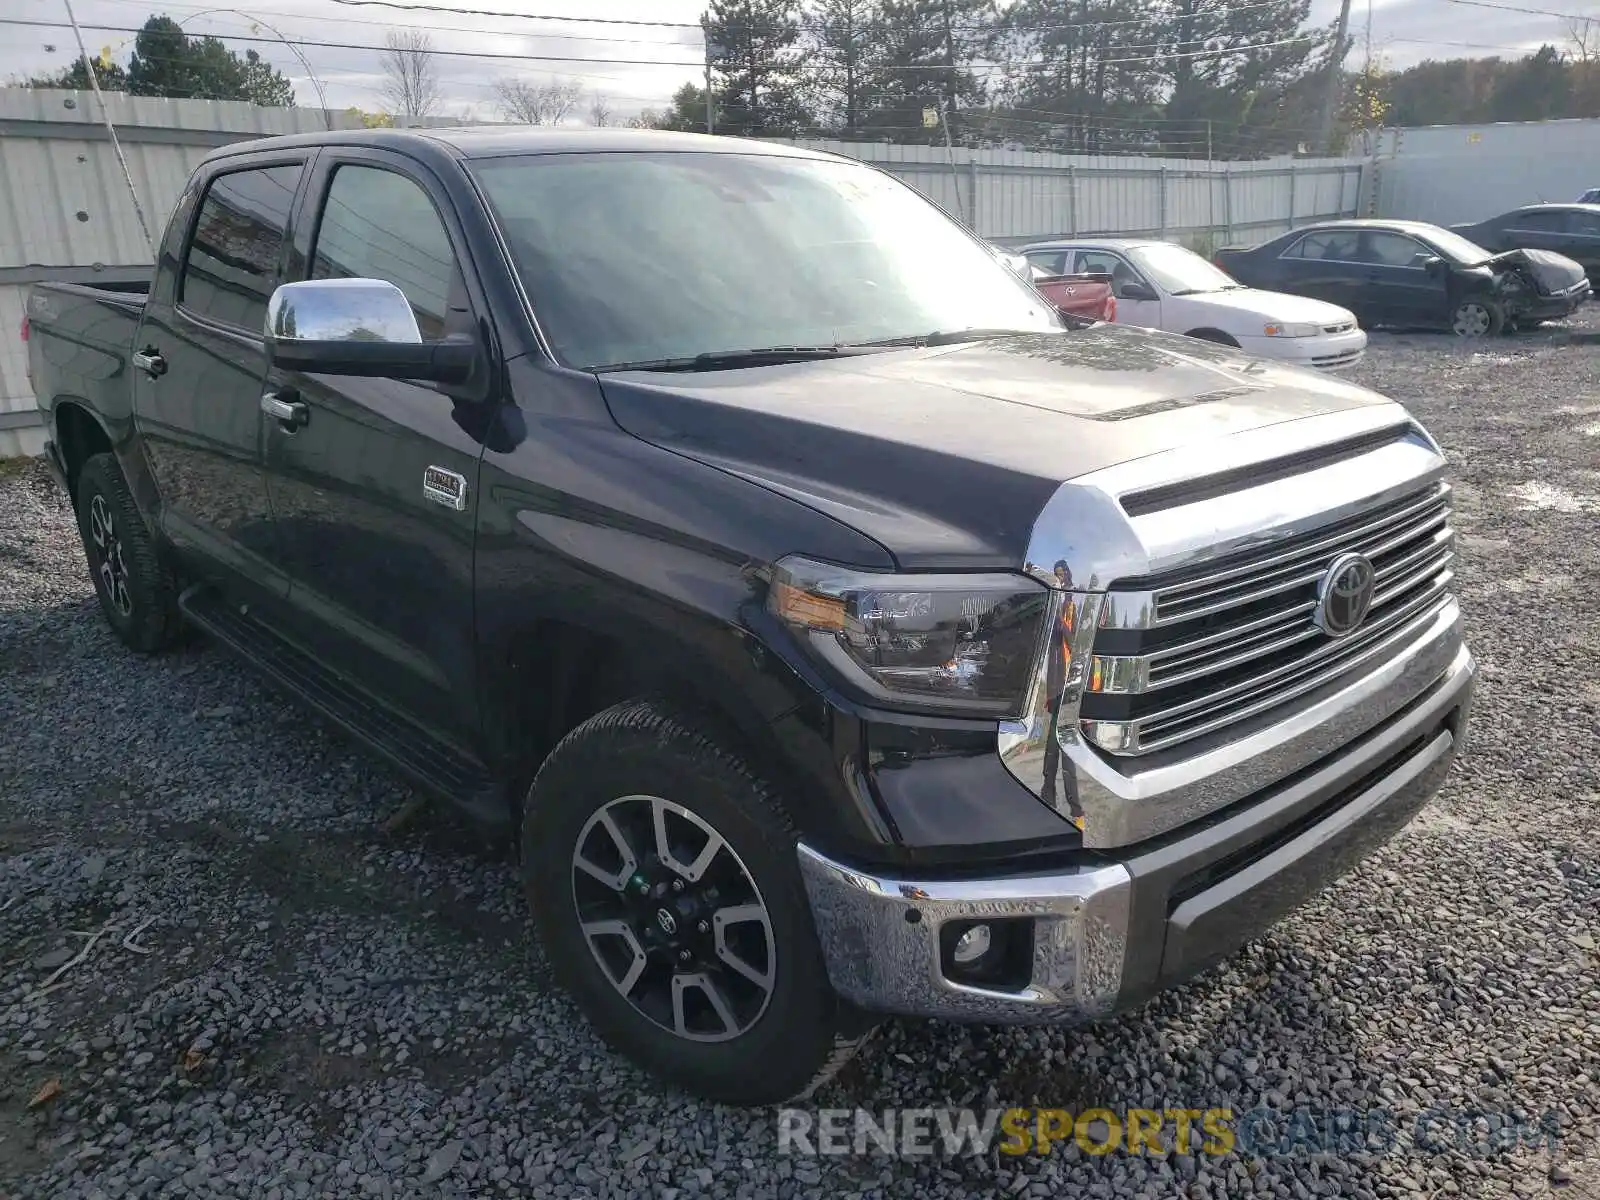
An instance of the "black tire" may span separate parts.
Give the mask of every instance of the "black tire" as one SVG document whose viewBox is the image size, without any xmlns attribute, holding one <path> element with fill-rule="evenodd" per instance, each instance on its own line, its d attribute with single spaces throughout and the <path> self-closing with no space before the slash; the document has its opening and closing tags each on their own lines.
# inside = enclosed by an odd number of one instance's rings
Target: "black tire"
<svg viewBox="0 0 1600 1200">
<path fill-rule="evenodd" d="M 1195 329 L 1187 332 L 1186 336 L 1196 339 L 1234 348 L 1238 348 L 1239 344 L 1235 338 L 1221 331 L 1212 329 Z"/>
<path fill-rule="evenodd" d="M 1459 303 L 1452 313 L 1451 328 L 1456 335 L 1463 338 L 1496 337 L 1504 331 L 1506 320 L 1504 309 L 1497 301 L 1484 297 L 1469 297 Z"/>
<path fill-rule="evenodd" d="M 796 831 L 771 790 L 742 759 L 662 703 L 638 699 L 604 711 L 572 730 L 547 759 L 530 789 L 522 827 L 524 885 L 551 970 L 609 1044 L 648 1071 L 701 1097 L 734 1105 L 772 1104 L 805 1096 L 847 1062 L 877 1022 L 840 1000 L 829 985 L 798 864 Z M 692 813 L 726 842 L 724 869 L 744 871 L 769 919 L 761 928 L 769 954 L 761 964 L 771 986 L 748 1025 L 718 1041 L 697 1041 L 658 1021 L 621 991 L 583 930 L 579 891 L 586 905 L 680 903 L 663 889 L 628 898 L 635 885 L 595 885 L 575 864 L 580 848 L 588 861 L 600 856 L 590 839 L 602 833 L 614 849 L 622 845 L 595 824 L 602 810 L 627 820 L 621 805 L 653 802 L 654 797 Z M 683 973 L 647 917 L 620 946 L 625 956 L 649 945 L 649 967 L 633 977 L 630 994 L 648 999 L 665 973 L 675 1002 Z M 629 877 L 624 854 L 605 864 L 646 891 L 643 875 L 656 872 L 651 854 L 635 855 L 640 868 Z M 680 1030 L 687 999 L 671 1013 Z M 702 960 L 708 972 L 724 971 L 723 965 Z M 740 983 L 727 973 L 719 987 Z"/>
<path fill-rule="evenodd" d="M 154 545 L 115 457 L 108 452 L 90 456 L 79 469 L 75 492 L 75 507 L 91 578 L 104 615 L 114 632 L 127 647 L 140 653 L 154 654 L 170 647 L 181 638 L 183 627 L 176 601 L 177 589 L 174 576 Z"/>
</svg>

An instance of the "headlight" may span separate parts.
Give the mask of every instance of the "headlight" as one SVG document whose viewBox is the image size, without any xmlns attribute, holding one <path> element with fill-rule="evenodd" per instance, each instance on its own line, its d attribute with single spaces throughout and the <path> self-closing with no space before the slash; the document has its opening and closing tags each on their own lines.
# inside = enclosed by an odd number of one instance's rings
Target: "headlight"
<svg viewBox="0 0 1600 1200">
<path fill-rule="evenodd" d="M 894 574 L 857 571 L 792 556 L 777 564 L 768 597 L 768 609 L 793 630 L 806 652 L 849 688 L 884 706 L 926 708 L 1000 718 L 1020 714 L 1041 651 L 1050 593 L 1042 584 L 1018 574 Z"/>
<path fill-rule="evenodd" d="M 1320 331 L 1319 326 L 1313 323 L 1291 323 L 1271 322 L 1264 325 L 1263 330 L 1265 336 L 1294 338 L 1316 336 Z"/>
</svg>

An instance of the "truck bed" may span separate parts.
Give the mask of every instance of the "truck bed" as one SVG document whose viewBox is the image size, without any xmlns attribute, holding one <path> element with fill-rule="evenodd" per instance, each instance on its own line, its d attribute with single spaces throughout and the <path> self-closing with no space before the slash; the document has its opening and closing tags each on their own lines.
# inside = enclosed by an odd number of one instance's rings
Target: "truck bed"
<svg viewBox="0 0 1600 1200">
<path fill-rule="evenodd" d="M 149 281 L 110 281 L 100 286 L 44 282 L 31 287 L 26 310 L 31 385 L 47 428 L 54 428 L 49 418 L 57 400 L 68 395 L 87 400 L 107 418 L 130 413 L 132 398 L 128 359 L 149 292 Z"/>
</svg>

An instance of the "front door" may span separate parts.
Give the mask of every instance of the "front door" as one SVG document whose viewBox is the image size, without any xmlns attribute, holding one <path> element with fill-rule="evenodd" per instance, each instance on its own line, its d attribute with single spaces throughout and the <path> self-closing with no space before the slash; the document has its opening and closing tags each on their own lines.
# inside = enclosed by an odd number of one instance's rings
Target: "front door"
<svg viewBox="0 0 1600 1200">
<path fill-rule="evenodd" d="M 304 422 L 290 425 L 269 418 L 265 444 L 268 482 L 288 575 L 295 637 L 346 679 L 445 741 L 470 752 L 477 744 L 473 583 L 474 534 L 483 409 L 490 401 L 487 370 L 481 361 L 469 387 L 453 388 L 405 381 L 274 371 L 267 380 L 273 395 L 304 405 Z M 436 180 L 408 160 L 383 151 L 329 150 L 320 157 L 307 208 L 305 251 L 309 278 L 374 278 L 394 283 L 404 292 L 427 341 L 476 329 L 457 229 Z"/>
<path fill-rule="evenodd" d="M 1430 271 L 1424 267 L 1425 260 L 1437 256 L 1431 248 L 1404 234 L 1381 230 L 1365 230 L 1362 235 L 1360 255 L 1364 271 L 1364 293 L 1371 297 L 1370 306 L 1377 322 L 1399 326 L 1436 325 L 1448 319 L 1448 269 L 1441 268 Z"/>
<path fill-rule="evenodd" d="M 135 417 L 157 487 L 161 530 L 193 574 L 243 601 L 283 600 L 287 593 L 263 470 L 260 398 L 265 369 L 262 333 L 268 299 L 284 272 L 290 215 L 305 171 L 305 160 L 283 161 L 281 156 L 213 176 L 199 197 L 186 197 L 163 250 L 163 266 L 136 337 L 133 383 Z"/>
<path fill-rule="evenodd" d="M 1158 290 L 1122 256 L 1114 252 L 1100 249 L 1082 249 L 1077 252 L 1076 271 L 1080 273 L 1106 273 L 1112 276 L 1113 293 L 1117 301 L 1116 322 L 1121 324 L 1160 329 L 1162 314 Z M 1139 292 L 1135 296 L 1126 295 L 1130 284 Z"/>
<path fill-rule="evenodd" d="M 1562 252 L 1580 263 L 1592 285 L 1600 284 L 1600 210 L 1568 209 L 1565 214 L 1567 225 L 1567 239 Z"/>
</svg>

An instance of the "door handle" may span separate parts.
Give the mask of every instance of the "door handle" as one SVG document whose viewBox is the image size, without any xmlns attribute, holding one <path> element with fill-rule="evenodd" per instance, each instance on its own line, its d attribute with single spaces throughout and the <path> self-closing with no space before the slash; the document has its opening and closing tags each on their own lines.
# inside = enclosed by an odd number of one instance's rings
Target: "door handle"
<svg viewBox="0 0 1600 1200">
<path fill-rule="evenodd" d="M 131 354 L 132 365 L 152 378 L 159 378 L 167 372 L 168 365 L 164 357 L 154 347 L 148 346 L 144 349 Z"/>
<path fill-rule="evenodd" d="M 277 420 L 285 430 L 292 432 L 305 424 L 309 418 L 309 409 L 305 403 L 295 400 L 285 399 L 283 394 L 268 391 L 260 397 L 260 408 L 263 413 Z"/>
</svg>

